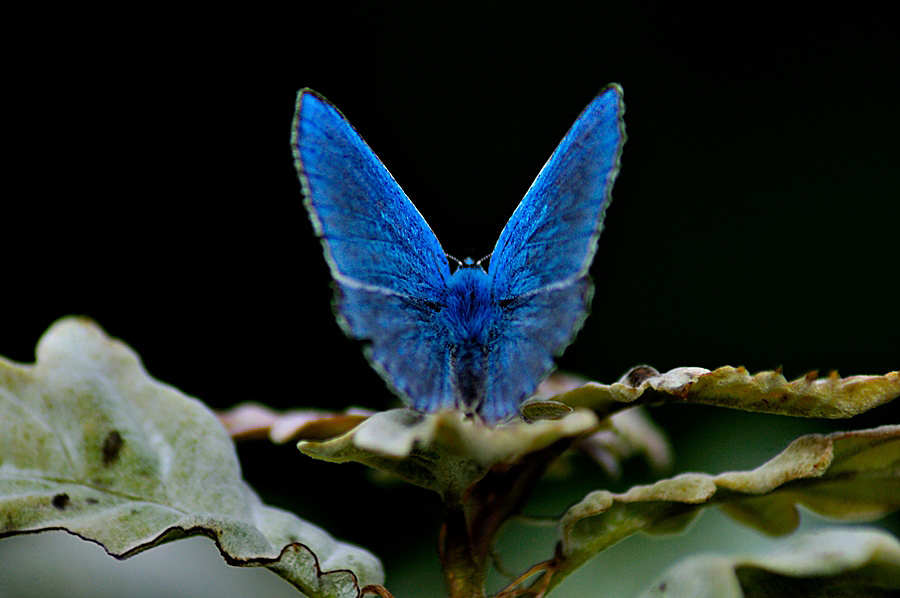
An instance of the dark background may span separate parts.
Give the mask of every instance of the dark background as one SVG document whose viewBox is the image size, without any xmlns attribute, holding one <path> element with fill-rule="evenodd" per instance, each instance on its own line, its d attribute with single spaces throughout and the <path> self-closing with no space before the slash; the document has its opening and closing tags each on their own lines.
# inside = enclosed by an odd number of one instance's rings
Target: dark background
<svg viewBox="0 0 900 598">
<path fill-rule="evenodd" d="M 559 365 L 608 383 L 639 362 L 657 367 L 743 365 L 752 371 L 783 366 L 788 377 L 838 368 L 842 375 L 883 373 L 900 368 L 897 227 L 900 210 L 900 95 L 895 22 L 885 14 L 833 10 L 762 12 L 630 9 L 599 3 L 529 10 L 519 3 L 490 8 L 388 8 L 379 3 L 223 2 L 26 12 L 11 20 L 5 98 L 8 190 L 3 201 L 0 355 L 32 362 L 34 343 L 55 318 L 74 313 L 88 315 L 140 353 L 151 375 L 221 408 L 252 399 L 277 407 L 389 407 L 394 401 L 355 343 L 343 337 L 331 314 L 328 270 L 303 208 L 288 144 L 295 93 L 309 85 L 341 108 L 413 200 L 449 253 L 458 257 L 486 255 L 526 189 L 578 113 L 605 84 L 617 80 L 625 89 L 628 142 L 592 273 L 597 287 L 592 316 Z M 312 463 L 289 448 L 253 443 L 240 448 L 248 478 L 266 497 L 389 559 L 392 542 L 434 542 L 439 507 L 429 494 L 405 487 L 373 488 L 359 468 Z M 656 410 L 677 445 L 707 430 L 708 448 L 736 454 L 787 419 L 684 407 Z M 898 409 L 890 405 L 851 421 L 809 423 L 809 430 L 833 430 L 898 422 Z M 323 512 L 349 493 L 365 491 L 365 505 Z M 770 457 L 787 442 L 778 436 L 765 445 Z"/>
</svg>

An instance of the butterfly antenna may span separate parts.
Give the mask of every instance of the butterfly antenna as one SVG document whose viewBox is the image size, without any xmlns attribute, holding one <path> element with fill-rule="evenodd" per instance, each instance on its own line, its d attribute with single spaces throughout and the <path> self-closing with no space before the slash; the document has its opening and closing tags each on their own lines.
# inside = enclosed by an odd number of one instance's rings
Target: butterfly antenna
<svg viewBox="0 0 900 598">
<path fill-rule="evenodd" d="M 488 260 L 492 257 L 492 253 L 488 254 L 488 255 L 483 257 L 476 262 L 477 265 L 482 267 L 483 269 L 482 263 Z"/>
<path fill-rule="evenodd" d="M 451 264 L 455 263 L 457 269 L 463 265 L 462 261 L 450 255 L 445 253 L 445 257 L 447 258 L 448 266 L 453 265 Z"/>
</svg>

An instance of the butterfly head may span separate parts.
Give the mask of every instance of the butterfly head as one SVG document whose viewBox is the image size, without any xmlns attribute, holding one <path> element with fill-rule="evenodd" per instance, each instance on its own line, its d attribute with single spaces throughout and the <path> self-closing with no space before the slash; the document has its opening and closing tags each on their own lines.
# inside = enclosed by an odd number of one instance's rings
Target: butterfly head
<svg viewBox="0 0 900 598">
<path fill-rule="evenodd" d="M 476 261 L 472 257 L 467 257 L 462 260 L 460 260 L 448 254 L 447 255 L 448 264 L 457 266 L 453 273 L 455 273 L 460 270 L 467 269 L 480 269 L 485 272 L 484 263 L 491 257 L 489 255 Z"/>
</svg>

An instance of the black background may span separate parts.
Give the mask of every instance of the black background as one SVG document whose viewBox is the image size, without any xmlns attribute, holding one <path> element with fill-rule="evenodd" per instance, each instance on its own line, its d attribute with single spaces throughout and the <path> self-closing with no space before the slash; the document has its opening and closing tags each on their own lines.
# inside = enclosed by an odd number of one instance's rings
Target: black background
<svg viewBox="0 0 900 598">
<path fill-rule="evenodd" d="M 338 106 L 389 168 L 449 252 L 458 257 L 485 255 L 543 163 L 583 107 L 607 82 L 618 81 L 625 89 L 628 142 L 592 273 L 597 287 L 592 316 L 559 365 L 608 383 L 639 362 L 657 367 L 743 365 L 752 371 L 782 366 L 790 378 L 814 369 L 847 375 L 883 373 L 900 368 L 897 225 L 900 214 L 900 127 L 896 32 L 887 14 L 826 10 L 758 12 L 625 8 L 598 3 L 526 10 L 523 4 L 446 8 L 386 7 L 381 3 L 225 2 L 29 11 L 12 19 L 6 73 L 7 189 L 3 202 L 0 354 L 29 363 L 39 335 L 58 317 L 85 314 L 139 351 L 150 374 L 220 408 L 251 399 L 278 407 L 361 405 L 381 409 L 395 403 L 354 342 L 343 337 L 330 312 L 330 276 L 302 205 L 288 141 L 295 93 L 311 86 Z M 428 494 L 407 488 L 367 491 L 367 507 L 338 515 L 319 513 L 331 500 L 328 490 L 305 496 L 303 476 L 333 477 L 334 499 L 368 483 L 358 469 L 311 463 L 291 449 L 256 443 L 241 448 L 248 477 L 272 500 L 378 552 L 397 538 L 434 535 L 437 505 Z M 664 408 L 657 414 L 677 443 L 697 420 L 737 416 L 716 410 Z M 387 533 L 385 521 L 361 524 L 384 504 L 400 509 L 419 507 L 427 522 Z M 896 423 L 899 410 L 888 406 L 853 421 L 816 424 L 822 430 Z"/>
</svg>

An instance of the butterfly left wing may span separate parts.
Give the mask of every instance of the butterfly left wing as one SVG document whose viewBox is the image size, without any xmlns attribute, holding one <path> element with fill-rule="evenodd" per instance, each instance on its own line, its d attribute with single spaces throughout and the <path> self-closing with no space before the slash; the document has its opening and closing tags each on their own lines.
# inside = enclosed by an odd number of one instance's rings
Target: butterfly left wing
<svg viewBox="0 0 900 598">
<path fill-rule="evenodd" d="M 347 335 L 372 341 L 366 352 L 375 369 L 416 408 L 430 410 L 452 405 L 444 333 L 436 319 L 445 299 L 449 269 L 445 255 L 435 235 L 378 158 L 338 110 L 316 92 L 306 89 L 299 91 L 292 135 L 293 152 L 309 215 L 322 242 L 329 267 L 337 286 L 336 315 Z"/>
<path fill-rule="evenodd" d="M 611 189 L 619 168 L 619 160 L 624 139 L 622 88 L 613 83 L 600 93 L 580 115 L 543 168 L 499 237 L 490 261 L 489 272 L 492 282 L 492 297 L 500 312 L 493 332 L 495 340 L 489 357 L 486 395 L 480 411 L 486 420 L 498 420 L 515 413 L 520 402 L 532 393 L 552 367 L 552 358 L 567 346 L 586 316 L 592 292 L 588 269 L 595 253 L 604 214 L 610 200 Z"/>
</svg>

